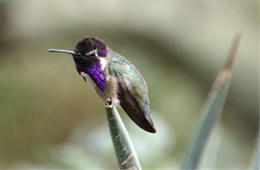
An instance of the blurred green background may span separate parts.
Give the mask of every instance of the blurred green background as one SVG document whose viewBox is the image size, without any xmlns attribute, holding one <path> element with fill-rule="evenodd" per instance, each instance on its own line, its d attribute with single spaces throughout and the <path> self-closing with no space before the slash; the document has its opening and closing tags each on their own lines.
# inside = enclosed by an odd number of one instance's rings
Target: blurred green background
<svg viewBox="0 0 260 170">
<path fill-rule="evenodd" d="M 220 121 L 215 127 L 204 154 L 204 158 L 200 165 L 201 169 L 245 169 L 249 167 L 254 148 L 259 118 L 259 0 L 220 0 L 216 1 L 204 0 L 164 0 L 158 1 L 138 0 L 114 0 L 110 1 L 100 0 L 79 0 L 75 1 L 53 0 L 38 1 L 32 0 L 0 0 L 0 169 L 117 169 L 116 160 L 108 130 L 103 104 L 90 85 L 85 83 L 76 71 L 71 57 L 67 55 L 47 53 L 48 48 L 55 48 L 74 49 L 76 42 L 86 36 L 96 36 L 101 38 L 108 44 L 110 48 L 126 57 L 140 70 L 148 84 L 153 118 L 158 131 L 155 135 L 146 133 L 132 123 L 122 110 L 119 110 L 135 146 L 142 165 L 144 169 L 178 169 L 186 146 L 198 119 L 200 109 L 217 74 L 224 64 L 233 37 L 236 32 L 243 32 L 243 37 L 234 66 L 234 73 L 227 103 Z"/>
</svg>

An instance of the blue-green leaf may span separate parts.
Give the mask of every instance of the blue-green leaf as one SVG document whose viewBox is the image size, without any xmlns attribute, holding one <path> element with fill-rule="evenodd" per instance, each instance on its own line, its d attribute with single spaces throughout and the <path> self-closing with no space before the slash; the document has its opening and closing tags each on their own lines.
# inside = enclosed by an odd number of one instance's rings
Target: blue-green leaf
<svg viewBox="0 0 260 170">
<path fill-rule="evenodd" d="M 110 109 L 106 109 L 106 113 L 110 131 L 111 136 L 118 163 L 119 168 L 122 169 L 141 169 L 141 167 L 136 153 L 130 138 L 126 129 L 115 107 L 114 107 Z"/>
<path fill-rule="evenodd" d="M 236 35 L 234 39 L 225 67 L 222 70 L 218 75 L 209 94 L 204 106 L 201 112 L 198 124 L 193 135 L 185 155 L 183 164 L 182 165 L 182 169 L 196 169 L 200 160 L 202 153 L 203 149 L 205 148 L 208 137 L 211 131 L 213 126 L 217 121 L 221 114 L 226 100 L 226 96 L 227 96 L 232 74 L 231 72 L 232 64 L 236 55 L 240 40 L 240 35 Z"/>
</svg>

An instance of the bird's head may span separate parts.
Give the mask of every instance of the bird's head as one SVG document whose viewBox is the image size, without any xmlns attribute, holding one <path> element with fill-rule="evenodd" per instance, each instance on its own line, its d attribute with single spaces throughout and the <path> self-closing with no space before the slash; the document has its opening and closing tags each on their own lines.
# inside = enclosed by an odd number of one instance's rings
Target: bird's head
<svg viewBox="0 0 260 170">
<path fill-rule="evenodd" d="M 55 52 L 71 54 L 73 57 L 76 67 L 77 71 L 82 75 L 82 72 L 90 75 L 90 76 L 94 81 L 100 88 L 102 90 L 106 89 L 105 88 L 105 83 L 103 69 L 107 66 L 107 62 L 106 57 L 108 56 L 109 50 L 107 46 L 101 39 L 94 37 L 88 37 L 79 41 L 76 46 L 74 50 L 53 49 L 49 49 L 49 52 Z"/>
<path fill-rule="evenodd" d="M 78 64 L 86 64 L 90 62 L 99 61 L 103 58 L 107 57 L 108 53 L 108 48 L 106 44 L 100 39 L 95 37 L 88 37 L 83 39 L 78 42 L 75 48 L 75 50 L 71 50 L 55 49 L 49 49 L 49 52 L 57 52 L 71 54 L 73 57 L 77 65 Z"/>
<path fill-rule="evenodd" d="M 77 53 L 84 55 L 87 57 L 93 58 L 106 57 L 108 53 L 108 50 L 106 45 L 101 39 L 93 37 L 88 37 L 83 39 L 78 42 L 74 51 Z"/>
</svg>

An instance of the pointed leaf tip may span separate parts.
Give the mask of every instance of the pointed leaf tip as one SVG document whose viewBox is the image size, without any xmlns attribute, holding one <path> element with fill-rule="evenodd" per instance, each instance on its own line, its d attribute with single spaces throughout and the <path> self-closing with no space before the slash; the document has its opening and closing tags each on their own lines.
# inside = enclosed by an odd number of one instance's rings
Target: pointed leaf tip
<svg viewBox="0 0 260 170">
<path fill-rule="evenodd" d="M 224 69 L 221 70 L 217 77 L 209 94 L 205 104 L 201 112 L 200 118 L 197 126 L 192 137 L 185 154 L 181 169 L 196 169 L 198 166 L 202 157 L 203 151 L 206 145 L 206 143 L 213 128 L 221 114 L 224 106 L 230 85 L 232 72 L 231 73 L 232 64 L 234 61 L 239 45 L 241 37 L 241 34 L 235 34 L 230 51 Z"/>
<path fill-rule="evenodd" d="M 236 33 L 233 39 L 233 41 L 230 49 L 229 54 L 227 58 L 227 59 L 224 69 L 225 70 L 229 72 L 231 71 L 233 63 L 237 54 L 237 53 L 239 46 L 242 35 L 242 33 Z"/>
</svg>

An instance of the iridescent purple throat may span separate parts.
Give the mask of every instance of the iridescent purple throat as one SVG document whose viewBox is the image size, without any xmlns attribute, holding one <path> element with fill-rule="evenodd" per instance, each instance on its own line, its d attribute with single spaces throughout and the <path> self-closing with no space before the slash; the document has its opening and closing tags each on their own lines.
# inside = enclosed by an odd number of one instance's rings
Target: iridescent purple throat
<svg viewBox="0 0 260 170">
<path fill-rule="evenodd" d="M 83 72 L 89 75 L 90 77 L 102 91 L 105 90 L 106 87 L 105 80 L 101 67 L 101 64 L 98 60 L 97 62 L 93 62 L 88 66 L 86 66 L 80 65 L 76 63 L 76 67 L 79 73 Z"/>
</svg>

